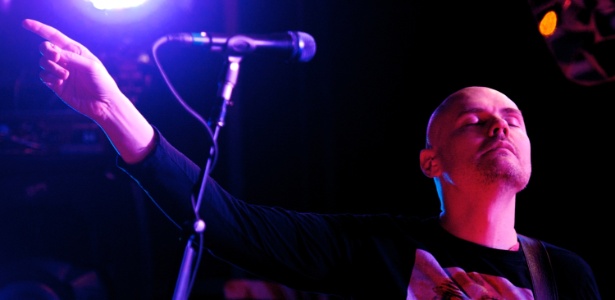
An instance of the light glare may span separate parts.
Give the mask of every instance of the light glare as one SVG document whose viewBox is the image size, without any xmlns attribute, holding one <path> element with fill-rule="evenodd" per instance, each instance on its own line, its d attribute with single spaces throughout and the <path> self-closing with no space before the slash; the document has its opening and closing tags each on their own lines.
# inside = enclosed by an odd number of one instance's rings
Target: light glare
<svg viewBox="0 0 615 300">
<path fill-rule="evenodd" d="M 146 2 L 148 0 L 84 0 L 87 2 L 91 2 L 93 6 L 97 9 L 102 10 L 114 10 L 131 8 L 139 6 Z"/>
</svg>

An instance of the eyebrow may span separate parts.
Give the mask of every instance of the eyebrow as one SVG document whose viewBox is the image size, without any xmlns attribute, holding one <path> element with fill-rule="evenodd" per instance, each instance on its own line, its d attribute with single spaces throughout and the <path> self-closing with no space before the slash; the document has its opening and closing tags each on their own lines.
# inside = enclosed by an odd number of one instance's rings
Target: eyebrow
<svg viewBox="0 0 615 300">
<path fill-rule="evenodd" d="M 459 112 L 458 116 L 456 117 L 460 117 L 467 114 L 480 113 L 485 111 L 485 109 L 479 108 L 470 108 Z M 507 115 L 513 114 L 517 114 L 522 116 L 522 114 L 521 110 L 514 108 L 508 107 L 500 110 L 501 113 Z"/>
</svg>

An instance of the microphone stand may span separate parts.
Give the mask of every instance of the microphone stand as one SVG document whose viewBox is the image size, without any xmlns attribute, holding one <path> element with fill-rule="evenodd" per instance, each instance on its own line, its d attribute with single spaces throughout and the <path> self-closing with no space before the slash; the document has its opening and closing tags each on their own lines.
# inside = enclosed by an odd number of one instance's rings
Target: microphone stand
<svg viewBox="0 0 615 300">
<path fill-rule="evenodd" d="M 217 154 L 214 147 L 216 143 L 220 128 L 224 126 L 227 106 L 231 104 L 231 95 L 236 84 L 239 72 L 240 63 L 243 57 L 239 56 L 228 56 L 226 72 L 224 78 L 219 87 L 217 96 L 221 101 L 221 105 L 218 117 L 216 122 L 211 124 L 213 128 L 212 144 L 206 164 L 196 203 L 193 200 L 193 206 L 196 217 L 196 220 L 193 226 L 194 232 L 191 233 L 186 245 L 173 298 L 175 300 L 187 300 L 195 278 L 199 260 L 202 248 L 202 235 L 206 226 L 205 222 L 201 220 L 198 213 L 207 179 L 211 171 L 213 161 L 212 157 Z M 199 243 L 194 242 L 198 239 Z M 197 257 L 194 256 L 196 251 Z M 193 265 L 196 261 L 197 265 Z"/>
</svg>

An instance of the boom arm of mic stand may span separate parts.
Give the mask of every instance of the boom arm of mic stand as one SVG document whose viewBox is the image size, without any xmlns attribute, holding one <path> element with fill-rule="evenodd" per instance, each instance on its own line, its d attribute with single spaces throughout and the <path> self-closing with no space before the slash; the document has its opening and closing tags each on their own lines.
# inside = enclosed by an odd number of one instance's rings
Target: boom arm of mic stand
<svg viewBox="0 0 615 300">
<path fill-rule="evenodd" d="M 212 144 L 206 164 L 196 203 L 193 203 L 196 219 L 194 226 L 194 231 L 189 238 L 185 249 L 179 274 L 174 293 L 173 300 L 187 300 L 189 296 L 193 281 L 196 276 L 196 271 L 199 265 L 192 265 L 199 260 L 195 260 L 195 251 L 201 251 L 199 244 L 203 242 L 195 243 L 195 239 L 202 239 L 202 234 L 205 229 L 206 225 L 200 218 L 198 213 L 206 184 L 207 178 L 211 171 L 213 155 L 217 155 Z M 219 87 L 218 96 L 221 100 L 220 112 L 215 123 L 212 123 L 213 129 L 212 143 L 216 143 L 220 128 L 224 126 L 227 106 L 230 105 L 232 93 L 237 81 L 242 57 L 240 56 L 229 56 L 227 63 L 226 73 L 223 81 Z"/>
</svg>

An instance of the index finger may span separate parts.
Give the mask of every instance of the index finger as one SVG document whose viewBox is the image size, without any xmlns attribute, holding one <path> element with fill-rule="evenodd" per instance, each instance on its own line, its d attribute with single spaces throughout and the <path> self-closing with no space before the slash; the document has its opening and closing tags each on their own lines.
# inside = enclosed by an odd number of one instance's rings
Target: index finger
<svg viewBox="0 0 615 300">
<path fill-rule="evenodd" d="M 55 28 L 35 20 L 29 19 L 24 19 L 22 22 L 22 26 L 26 29 L 34 33 L 56 45 L 63 49 L 72 46 L 77 46 L 78 43 L 71 39 Z"/>
</svg>

